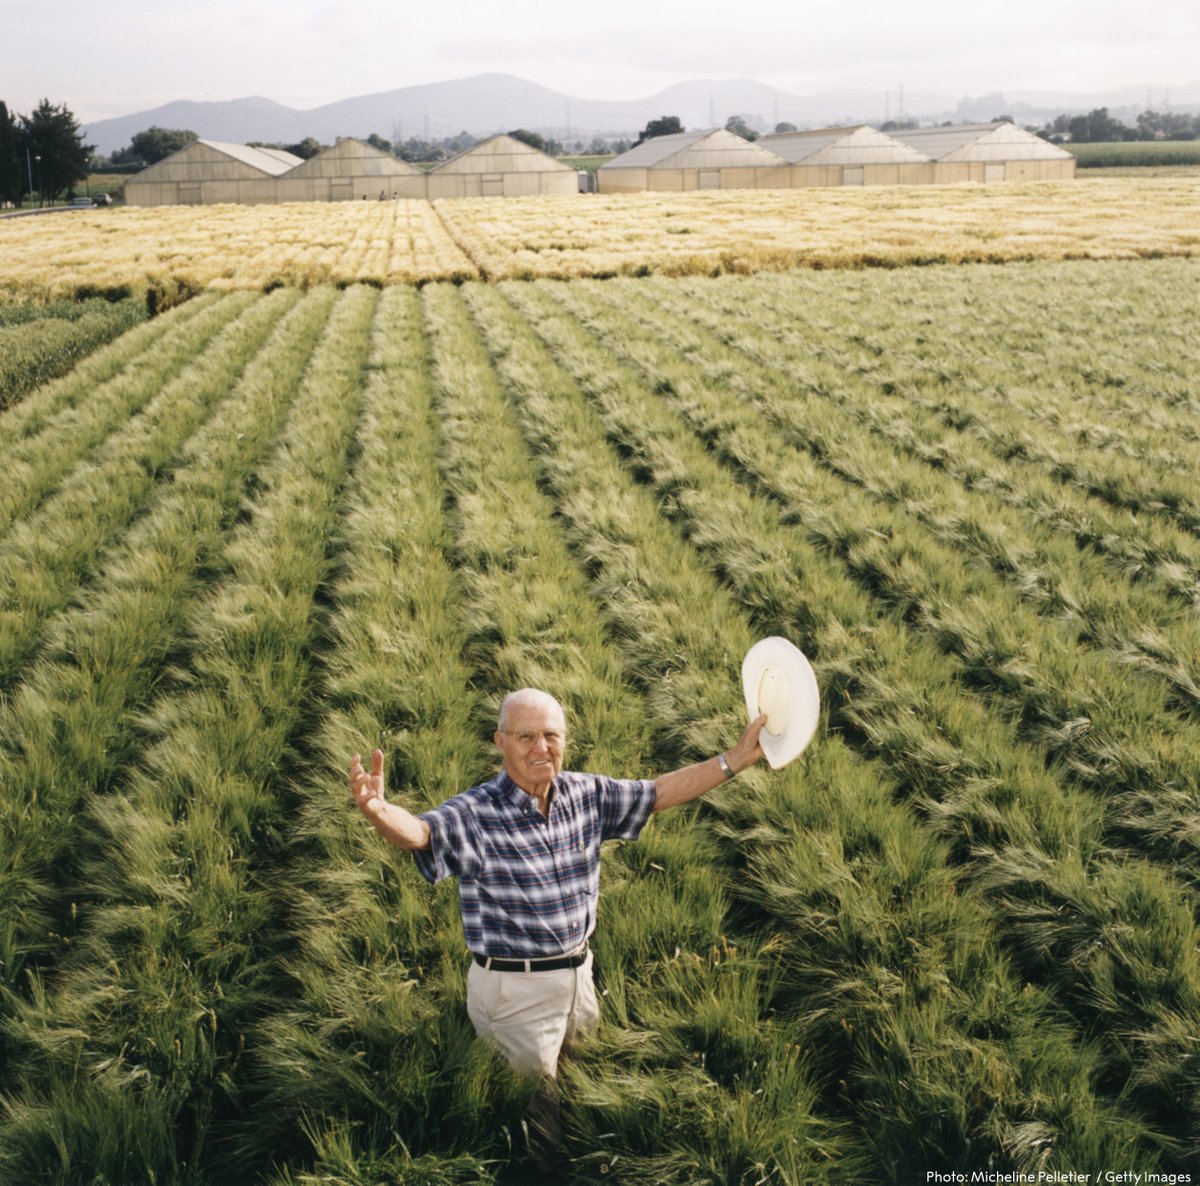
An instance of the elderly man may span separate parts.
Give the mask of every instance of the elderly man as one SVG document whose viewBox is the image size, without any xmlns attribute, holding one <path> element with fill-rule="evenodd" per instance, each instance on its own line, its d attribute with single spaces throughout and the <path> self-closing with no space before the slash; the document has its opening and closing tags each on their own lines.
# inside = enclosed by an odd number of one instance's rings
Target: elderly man
<svg viewBox="0 0 1200 1186">
<path fill-rule="evenodd" d="M 473 961 L 468 974 L 467 1011 L 478 1033 L 496 1043 L 515 1069 L 553 1079 L 562 1045 L 595 1029 L 598 1015 L 588 940 L 595 926 L 601 841 L 636 838 L 651 814 L 696 799 L 763 757 L 758 738 L 766 716 L 752 722 L 729 752 L 650 780 L 626 780 L 562 771 L 567 734 L 563 709 L 551 695 L 536 689 L 521 689 L 503 700 L 494 739 L 503 767 L 495 777 L 449 799 L 434 810 L 415 815 L 385 800 L 382 751 L 373 751 L 369 774 L 356 754 L 350 766 L 350 786 L 358 806 L 385 839 L 413 853 L 422 875 L 432 883 L 448 876 L 458 876 L 463 926 Z"/>
</svg>

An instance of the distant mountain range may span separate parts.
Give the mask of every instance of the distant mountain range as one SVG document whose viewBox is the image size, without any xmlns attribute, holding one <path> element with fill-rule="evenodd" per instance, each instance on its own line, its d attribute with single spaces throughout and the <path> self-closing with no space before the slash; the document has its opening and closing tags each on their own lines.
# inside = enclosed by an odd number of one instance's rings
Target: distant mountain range
<svg viewBox="0 0 1200 1186">
<path fill-rule="evenodd" d="M 752 127 L 769 130 L 780 120 L 805 128 L 906 117 L 934 121 L 985 121 L 1006 113 L 1023 122 L 1042 122 L 1064 112 L 1072 114 L 1107 105 L 1113 114 L 1129 120 L 1147 105 L 1148 88 L 1131 87 L 1098 95 L 1024 91 L 962 99 L 933 94 L 846 90 L 799 96 L 749 79 L 683 81 L 645 99 L 605 101 L 571 97 L 509 74 L 489 73 L 462 79 L 408 87 L 344 100 L 308 110 L 296 110 L 260 96 L 221 102 L 175 101 L 157 108 L 85 125 L 86 137 L 103 155 L 128 145 L 133 135 L 152 126 L 192 130 L 204 138 L 239 143 L 251 141 L 294 143 L 311 136 L 326 144 L 346 136 L 365 137 L 374 132 L 390 140 L 452 136 L 464 130 L 479 136 L 521 127 L 568 142 L 636 135 L 652 118 L 676 114 L 688 129 L 723 125 L 730 115 L 742 115 Z M 1200 108 L 1200 83 L 1171 89 L 1171 107 Z"/>
</svg>

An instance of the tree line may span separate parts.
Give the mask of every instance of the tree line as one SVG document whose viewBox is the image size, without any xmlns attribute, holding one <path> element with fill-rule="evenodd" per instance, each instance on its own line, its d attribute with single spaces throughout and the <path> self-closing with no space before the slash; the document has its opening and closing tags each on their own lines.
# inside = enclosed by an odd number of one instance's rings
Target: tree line
<svg viewBox="0 0 1200 1186">
<path fill-rule="evenodd" d="M 71 195 L 75 184 L 86 179 L 94 146 L 84 142 L 82 131 L 74 116 L 65 105 L 55 105 L 44 98 L 30 115 L 13 114 L 5 102 L 0 99 L 0 205 L 20 205 L 27 199 L 32 202 L 36 191 L 38 204 L 53 203 L 61 194 Z"/>
<path fill-rule="evenodd" d="M 1192 140 L 1200 138 L 1200 115 L 1190 113 L 1145 111 L 1139 114 L 1134 125 L 1130 126 L 1110 115 L 1107 107 L 1100 107 L 1085 115 L 1071 116 L 1061 115 L 1037 133 L 1045 138 L 1057 142 L 1091 143 L 1125 141 L 1178 140 Z"/>
</svg>

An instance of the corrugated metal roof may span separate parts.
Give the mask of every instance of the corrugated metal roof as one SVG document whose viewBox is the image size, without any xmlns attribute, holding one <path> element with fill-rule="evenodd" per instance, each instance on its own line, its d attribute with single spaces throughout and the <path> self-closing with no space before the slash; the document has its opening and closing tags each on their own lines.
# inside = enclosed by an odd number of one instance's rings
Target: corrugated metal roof
<svg viewBox="0 0 1200 1186">
<path fill-rule="evenodd" d="M 541 172 L 562 171 L 575 172 L 571 167 L 539 150 L 507 134 L 497 134 L 471 147 L 437 167 L 431 173 L 493 174 L 511 172 Z"/>
<path fill-rule="evenodd" d="M 601 169 L 650 168 L 725 168 L 780 167 L 788 164 L 782 157 L 725 129 L 711 129 L 678 133 L 651 138 L 605 164 Z"/>
<path fill-rule="evenodd" d="M 1006 121 L 993 123 L 896 130 L 890 135 L 940 162 L 978 162 L 1039 159 L 1065 159 L 1070 153 Z"/>
<path fill-rule="evenodd" d="M 278 176 L 303 163 L 303 159 L 280 150 L 267 149 L 203 139 L 195 141 L 271 176 Z"/>
<path fill-rule="evenodd" d="M 875 164 L 901 164 L 924 163 L 930 159 L 921 152 L 866 124 L 802 132 L 773 134 L 762 137 L 758 143 L 793 164 L 856 166 Z"/>
<path fill-rule="evenodd" d="M 262 147 L 257 150 L 276 159 L 290 169 L 303 162 L 304 158 L 280 149 Z"/>
<path fill-rule="evenodd" d="M 361 140 L 347 138 L 302 162 L 290 171 L 289 177 L 319 177 L 342 176 L 377 177 L 423 175 L 423 170 Z"/>
<path fill-rule="evenodd" d="M 644 168 L 656 166 L 664 159 L 696 143 L 711 134 L 711 129 L 676 133 L 650 138 L 637 145 L 600 167 L 605 168 Z"/>
</svg>

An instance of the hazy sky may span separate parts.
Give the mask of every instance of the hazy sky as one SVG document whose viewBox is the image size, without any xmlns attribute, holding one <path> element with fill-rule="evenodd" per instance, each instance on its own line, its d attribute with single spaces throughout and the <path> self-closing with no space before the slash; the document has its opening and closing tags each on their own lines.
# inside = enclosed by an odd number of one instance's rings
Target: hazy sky
<svg viewBox="0 0 1200 1186">
<path fill-rule="evenodd" d="M 751 77 L 802 95 L 839 87 L 961 95 L 1034 88 L 1081 92 L 1153 86 L 1153 101 L 1162 102 L 1162 89 L 1200 82 L 1200 4 L 1195 0 L 992 0 L 806 0 L 609 0 L 584 6 L 564 0 L 423 0 L 419 3 L 396 0 L 0 0 L 0 98 L 25 113 L 43 97 L 67 104 L 82 122 L 144 110 L 174 99 L 223 100 L 258 94 L 301 109 L 393 88 L 493 71 L 509 72 L 581 98 L 646 98 L 676 80 Z"/>
</svg>

